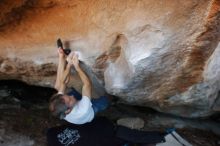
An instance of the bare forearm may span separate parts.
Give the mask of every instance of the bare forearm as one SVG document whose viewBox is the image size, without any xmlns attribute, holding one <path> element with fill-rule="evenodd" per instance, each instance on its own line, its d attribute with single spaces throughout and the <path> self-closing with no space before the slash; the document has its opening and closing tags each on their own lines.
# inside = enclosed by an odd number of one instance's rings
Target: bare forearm
<svg viewBox="0 0 220 146">
<path fill-rule="evenodd" d="M 78 72 L 79 76 L 82 81 L 83 84 L 82 91 L 83 96 L 91 97 L 91 84 L 90 80 L 83 70 L 82 70 L 80 66 L 76 66 L 78 67 L 75 67 L 77 72 Z"/>
<path fill-rule="evenodd" d="M 62 74 L 62 82 L 66 82 L 66 81 L 69 77 L 70 76 L 70 72 L 72 65 L 68 63 L 67 63 L 66 67 L 63 73 Z"/>
<path fill-rule="evenodd" d="M 84 85 L 90 85 L 91 84 L 89 79 L 87 75 L 85 73 L 81 68 L 80 66 L 76 67 L 75 67 L 78 74 L 79 74 L 80 78 L 82 81 Z"/>
<path fill-rule="evenodd" d="M 62 73 L 61 71 L 60 78 L 60 80 L 58 89 L 56 89 L 60 92 L 64 93 L 66 88 L 66 86 L 68 83 L 69 78 L 70 74 L 71 65 L 69 64 L 67 64 L 65 69 Z"/>
<path fill-rule="evenodd" d="M 83 96 L 87 96 L 87 97 L 91 98 L 91 85 L 90 81 L 88 77 L 85 73 L 81 68 L 79 65 L 78 55 L 74 52 L 72 55 L 71 61 L 73 64 L 75 68 L 78 73 L 80 78 L 81 78 L 83 85 L 82 90 L 82 94 Z"/>
<path fill-rule="evenodd" d="M 59 59 L 57 71 L 57 75 L 56 80 L 55 87 L 57 90 L 61 87 L 59 87 L 61 83 L 62 74 L 63 74 L 65 68 L 66 62 L 64 57 L 59 56 Z"/>
</svg>

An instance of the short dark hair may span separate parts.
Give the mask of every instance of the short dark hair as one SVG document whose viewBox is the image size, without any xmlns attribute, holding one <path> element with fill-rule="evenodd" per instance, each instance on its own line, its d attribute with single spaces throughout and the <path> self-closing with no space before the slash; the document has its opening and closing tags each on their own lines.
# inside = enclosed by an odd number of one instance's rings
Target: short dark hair
<svg viewBox="0 0 220 146">
<path fill-rule="evenodd" d="M 59 118 L 60 119 L 66 118 L 64 117 L 66 116 L 65 112 L 68 108 L 68 107 L 65 103 L 64 99 L 61 97 L 64 95 L 60 94 L 55 94 L 50 98 L 49 103 L 49 109 L 52 113 L 52 115 Z"/>
</svg>

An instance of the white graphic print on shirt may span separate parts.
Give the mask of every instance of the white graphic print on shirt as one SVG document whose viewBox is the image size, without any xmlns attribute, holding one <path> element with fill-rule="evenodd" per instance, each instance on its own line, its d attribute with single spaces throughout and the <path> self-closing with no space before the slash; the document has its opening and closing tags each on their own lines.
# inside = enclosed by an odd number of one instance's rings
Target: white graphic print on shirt
<svg viewBox="0 0 220 146">
<path fill-rule="evenodd" d="M 61 132 L 62 133 L 57 134 L 57 137 L 60 143 L 66 146 L 69 146 L 70 144 L 74 144 L 80 137 L 78 130 L 75 130 L 67 128 L 66 129 Z"/>
</svg>

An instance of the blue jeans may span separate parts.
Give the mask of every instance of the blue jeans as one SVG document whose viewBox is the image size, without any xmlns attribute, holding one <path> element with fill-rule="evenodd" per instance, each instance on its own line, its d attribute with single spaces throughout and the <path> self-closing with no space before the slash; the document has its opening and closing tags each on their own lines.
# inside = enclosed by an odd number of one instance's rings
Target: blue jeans
<svg viewBox="0 0 220 146">
<path fill-rule="evenodd" d="M 109 103 L 109 101 L 107 97 L 105 96 L 100 96 L 99 98 L 95 99 L 93 99 L 91 100 L 93 109 L 95 114 L 106 109 L 108 107 Z"/>
<path fill-rule="evenodd" d="M 109 99 L 105 96 L 100 96 L 99 98 L 95 99 L 93 99 L 91 100 L 93 109 L 95 114 L 106 109 L 108 107 L 109 103 Z M 73 88 L 71 88 L 71 91 L 67 94 L 70 95 L 75 96 L 73 97 L 77 100 L 81 100 L 82 99 L 82 95 L 77 91 Z"/>
</svg>

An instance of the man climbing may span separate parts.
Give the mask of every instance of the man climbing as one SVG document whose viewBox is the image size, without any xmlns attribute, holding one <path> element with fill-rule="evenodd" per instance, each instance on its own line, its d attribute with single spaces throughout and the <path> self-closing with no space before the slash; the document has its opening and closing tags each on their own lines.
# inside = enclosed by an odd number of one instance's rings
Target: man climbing
<svg viewBox="0 0 220 146">
<path fill-rule="evenodd" d="M 82 124 L 93 121 L 94 116 L 98 111 L 103 110 L 108 106 L 108 99 L 104 96 L 99 97 L 101 98 L 96 99 L 92 99 L 91 97 L 92 91 L 92 87 L 91 82 L 87 75 L 86 74 L 82 69 L 80 66 L 77 54 L 73 52 L 71 52 L 67 57 L 65 54 L 62 48 L 58 48 L 59 60 L 57 72 L 57 76 L 55 85 L 55 89 L 57 89 L 58 93 L 54 95 L 50 98 L 49 105 L 49 110 L 53 113 L 51 114 L 61 119 L 63 119 L 71 123 L 76 124 Z M 66 94 L 65 93 L 66 88 L 70 78 L 70 71 L 73 66 L 78 74 L 83 83 L 82 90 L 82 97 L 73 87 L 72 91 Z"/>
</svg>

